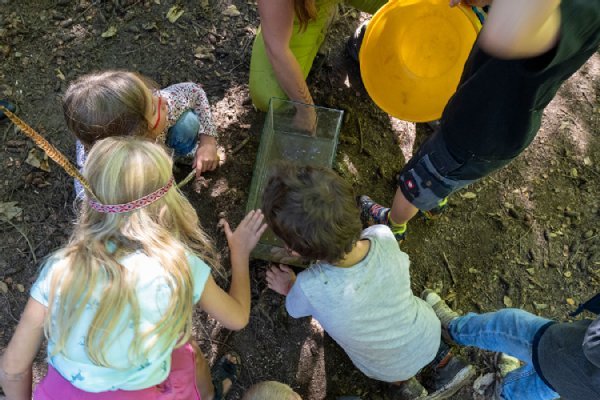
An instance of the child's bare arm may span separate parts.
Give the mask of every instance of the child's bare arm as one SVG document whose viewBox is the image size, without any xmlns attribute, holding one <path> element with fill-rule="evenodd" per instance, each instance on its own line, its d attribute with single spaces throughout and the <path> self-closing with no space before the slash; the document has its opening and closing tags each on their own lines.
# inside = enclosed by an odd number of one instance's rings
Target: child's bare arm
<svg viewBox="0 0 600 400">
<path fill-rule="evenodd" d="M 542 54 L 549 50 L 557 43 L 560 27 L 560 0 L 497 0 L 492 5 L 479 39 L 481 48 L 495 57 L 509 59 L 534 57 Z"/>
<path fill-rule="evenodd" d="M 30 297 L 28 302 L 13 336 L 5 352 L 0 360 L 0 383 L 8 399 L 15 400 L 30 400 L 32 391 L 32 364 L 34 359 L 38 352 L 44 336 L 43 327 L 46 311 L 46 307 Z"/>
<path fill-rule="evenodd" d="M 201 308 L 229 329 L 236 330 L 244 328 L 248 323 L 250 308 L 249 255 L 268 226 L 263 223 L 264 217 L 260 209 L 248 213 L 238 226 L 236 230 L 232 231 L 227 221 L 222 222 L 231 252 L 232 280 L 229 292 L 225 293 L 215 282 L 213 278 L 209 277 L 199 302 Z"/>
<path fill-rule="evenodd" d="M 200 135 L 199 140 L 198 147 L 196 152 L 194 165 L 196 169 L 196 174 L 199 178 L 202 172 L 211 171 L 217 168 L 219 164 L 219 159 L 217 151 L 217 144 L 216 137 L 207 135 Z"/>
</svg>

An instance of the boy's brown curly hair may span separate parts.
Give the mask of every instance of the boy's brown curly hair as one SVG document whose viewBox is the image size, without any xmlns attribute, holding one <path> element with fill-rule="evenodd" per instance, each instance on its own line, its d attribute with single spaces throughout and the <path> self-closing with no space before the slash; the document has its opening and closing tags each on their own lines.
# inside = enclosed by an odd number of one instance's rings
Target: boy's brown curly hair
<svg viewBox="0 0 600 400">
<path fill-rule="evenodd" d="M 262 209 L 268 224 L 275 234 L 285 242 L 287 246 L 304 257 L 321 260 L 333 263 L 343 259 L 344 255 L 351 251 L 354 245 L 359 238 L 362 228 L 360 217 L 351 186 L 331 170 L 319 167 L 295 165 L 286 161 L 275 164 L 268 179 L 262 198 Z"/>
</svg>

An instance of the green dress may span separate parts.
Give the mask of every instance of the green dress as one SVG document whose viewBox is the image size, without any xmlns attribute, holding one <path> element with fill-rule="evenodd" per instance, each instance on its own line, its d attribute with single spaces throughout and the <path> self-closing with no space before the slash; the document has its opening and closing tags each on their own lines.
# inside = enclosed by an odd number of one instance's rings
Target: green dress
<svg viewBox="0 0 600 400">
<path fill-rule="evenodd" d="M 315 21 L 310 21 L 304 31 L 300 32 L 298 20 L 295 18 L 293 32 L 289 43 L 289 47 L 299 64 L 305 79 L 310 71 L 315 57 L 324 40 L 330 22 L 335 14 L 336 6 L 343 0 L 316 0 L 318 14 Z M 259 110 L 266 111 L 271 97 L 288 98 L 279 84 L 267 55 L 261 29 L 259 27 L 253 46 L 250 68 L 250 93 L 254 104 Z M 348 4 L 364 12 L 372 14 L 385 4 L 388 0 L 348 0 Z"/>
</svg>

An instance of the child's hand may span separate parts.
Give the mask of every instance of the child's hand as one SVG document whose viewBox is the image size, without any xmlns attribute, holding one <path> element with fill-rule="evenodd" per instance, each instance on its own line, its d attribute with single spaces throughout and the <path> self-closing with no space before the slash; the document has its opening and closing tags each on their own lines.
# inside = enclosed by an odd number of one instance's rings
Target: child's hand
<svg viewBox="0 0 600 400">
<path fill-rule="evenodd" d="M 298 106 L 295 114 L 292 121 L 292 127 L 298 130 L 308 133 L 313 136 L 316 134 L 317 120 L 317 114 L 314 108 L 309 106 Z"/>
<path fill-rule="evenodd" d="M 237 255 L 247 257 L 249 257 L 250 253 L 254 248 L 262 235 L 267 228 L 267 225 L 263 223 L 264 216 L 260 210 L 251 210 L 244 218 L 233 233 L 226 219 L 222 220 L 223 226 L 232 255 Z"/>
<path fill-rule="evenodd" d="M 199 178 L 200 174 L 206 171 L 211 171 L 217 168 L 219 164 L 219 157 L 217 151 L 216 143 L 216 139 L 212 136 L 202 135 L 200 138 L 199 145 L 196 152 L 194 163 L 196 169 L 196 173 Z"/>
<path fill-rule="evenodd" d="M 266 274 L 266 278 L 269 288 L 282 295 L 287 296 L 293 285 L 296 279 L 296 276 L 292 269 L 282 263 L 277 266 L 272 266 L 267 270 Z"/>
</svg>

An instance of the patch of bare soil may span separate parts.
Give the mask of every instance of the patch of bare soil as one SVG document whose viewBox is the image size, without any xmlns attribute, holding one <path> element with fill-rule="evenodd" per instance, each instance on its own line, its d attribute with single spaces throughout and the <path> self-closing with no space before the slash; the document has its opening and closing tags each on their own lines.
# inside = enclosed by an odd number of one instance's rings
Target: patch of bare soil
<svg viewBox="0 0 600 400">
<path fill-rule="evenodd" d="M 531 147 L 508 167 L 451 197 L 449 211 L 436 221 L 413 220 L 409 225 L 409 237 L 401 247 L 410 255 L 413 287 L 416 294 L 426 287 L 436 288 L 458 310 L 483 312 L 514 306 L 548 317 L 565 320 L 575 304 L 598 292 L 600 280 L 599 192 L 600 182 L 600 55 L 596 54 L 562 89 L 546 111 L 542 128 Z M 226 241 L 215 225 L 221 216 L 235 223 L 242 218 L 264 117 L 250 106 L 247 85 L 250 54 L 258 20 L 254 1 L 230 0 L 179 1 L 184 13 L 173 24 L 165 17 L 174 2 L 155 0 L 88 1 L 46 0 L 31 2 L 0 0 L 0 96 L 18 103 L 18 114 L 73 160 L 75 144 L 63 121 L 59 98 L 69 82 L 81 74 L 96 70 L 120 68 L 139 71 L 164 86 L 190 80 L 203 84 L 210 101 L 226 158 L 222 168 L 206 175 L 208 185 L 197 195 L 190 186 L 185 189 L 210 235 L 214 238 L 226 260 Z M 243 371 L 229 398 L 236 399 L 252 384 L 268 378 L 288 383 L 306 399 L 332 399 L 341 395 L 359 395 L 364 399 L 388 399 L 386 384 L 370 380 L 357 371 L 342 350 L 310 319 L 295 320 L 286 315 L 283 298 L 267 289 L 264 279 L 265 262 L 252 262 L 252 314 L 249 326 L 240 332 L 230 333 L 200 312 L 195 317 L 195 334 L 210 362 L 231 348 L 243 356 Z M 0 350 L 7 346 L 43 258 L 66 242 L 74 219 L 72 180 L 52 162 L 48 172 L 25 162 L 34 145 L 8 123 L 0 122 L 0 203 L 14 202 L 23 212 L 9 219 L 0 217 Z M 394 191 L 394 176 L 423 137 L 431 132 L 425 127 L 391 119 L 371 102 L 360 82 L 358 69 L 343 52 L 344 40 L 357 24 L 357 13 L 343 9 L 308 79 L 318 104 L 346 110 L 335 169 L 361 192 L 389 205 Z M 480 376 L 491 370 L 491 355 L 471 350 L 462 350 L 477 365 Z M 468 387 L 453 399 L 487 398 Z M 42 352 L 35 362 L 36 380 L 43 376 L 46 366 Z M 240 15 L 225 11 L 233 4 Z M 182 178 L 188 171 L 182 168 L 177 174 Z"/>
</svg>

